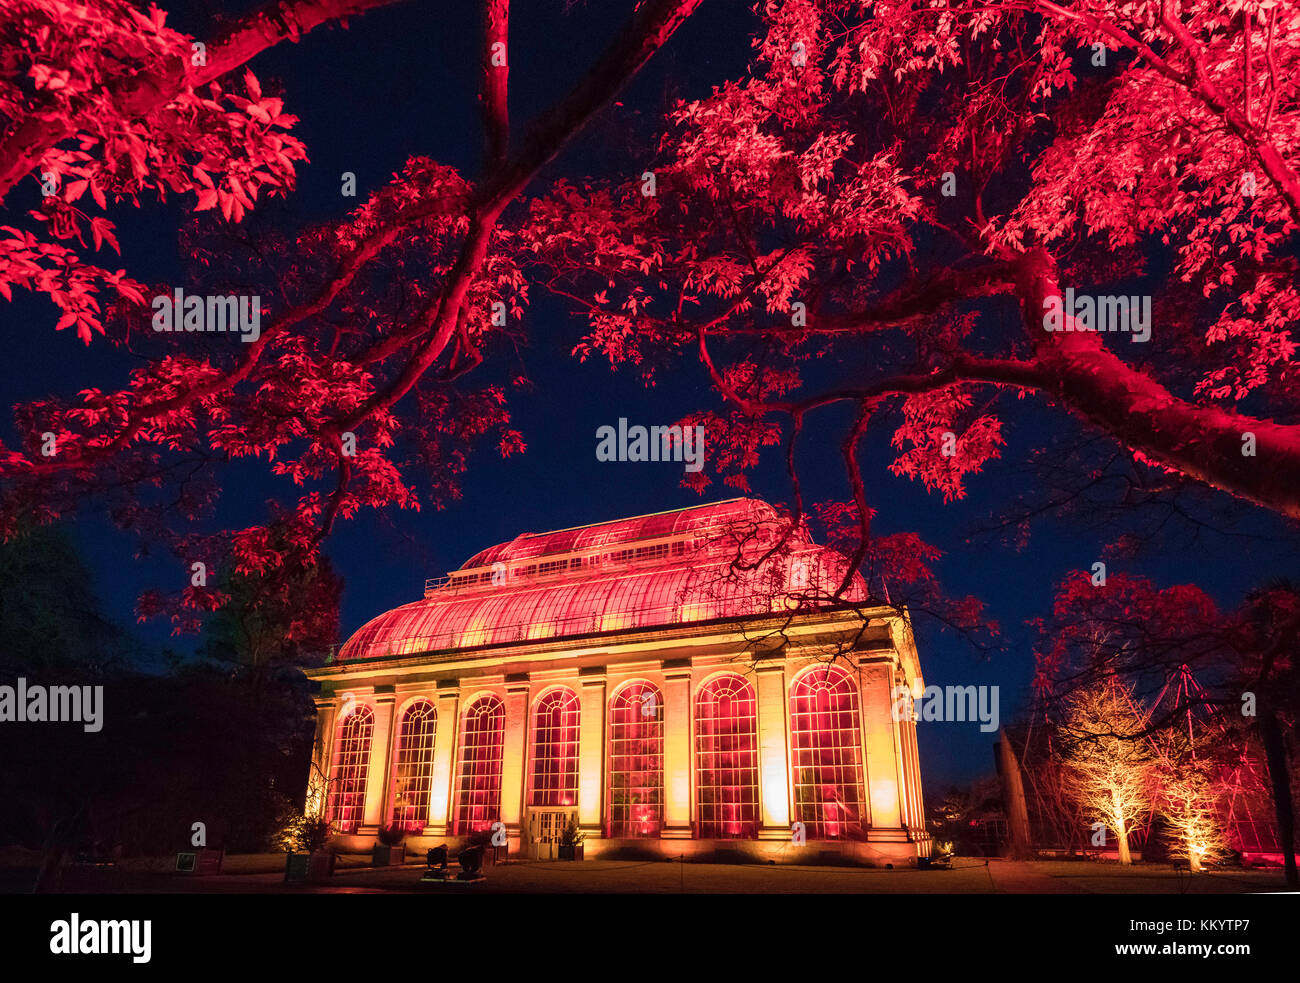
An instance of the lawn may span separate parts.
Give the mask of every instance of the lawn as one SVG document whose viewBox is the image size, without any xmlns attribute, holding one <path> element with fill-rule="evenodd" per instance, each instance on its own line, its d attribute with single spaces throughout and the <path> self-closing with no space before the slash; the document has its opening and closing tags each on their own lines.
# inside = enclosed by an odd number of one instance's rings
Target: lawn
<svg viewBox="0 0 1300 983">
<path fill-rule="evenodd" d="M 467 891 L 479 893 L 749 893 L 980 894 L 996 893 L 1051 894 L 1236 894 L 1285 890 L 1281 871 L 1229 868 L 1190 875 L 1166 865 L 1121 866 L 1107 862 L 1058 860 L 1027 862 L 958 858 L 952 870 L 882 869 L 786 865 L 734 865 L 661 861 L 510 862 L 487 869 L 484 882 L 434 887 L 436 891 Z M 341 855 L 333 880 L 321 885 L 284 885 L 284 854 L 253 854 L 228 856 L 220 876 L 194 877 L 173 874 L 174 858 L 144 858 L 125 861 L 116 869 L 66 868 L 62 890 L 93 893 L 142 892 L 256 893 L 290 891 L 394 892 L 420 890 L 421 864 L 378 868 L 369 866 L 369 857 Z M 27 858 L 9 856 L 0 867 L 0 892 L 29 891 L 34 871 Z"/>
</svg>

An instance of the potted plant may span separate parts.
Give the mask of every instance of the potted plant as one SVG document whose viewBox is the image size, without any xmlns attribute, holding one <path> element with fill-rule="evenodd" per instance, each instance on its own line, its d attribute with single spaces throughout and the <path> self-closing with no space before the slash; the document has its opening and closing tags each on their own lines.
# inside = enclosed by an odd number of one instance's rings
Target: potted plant
<svg viewBox="0 0 1300 983">
<path fill-rule="evenodd" d="M 400 865 L 404 863 L 405 853 L 405 847 L 404 842 L 407 832 L 404 826 L 395 823 L 387 826 L 381 826 L 377 833 L 379 843 L 375 844 L 372 850 L 372 861 L 374 866 Z"/>
<path fill-rule="evenodd" d="M 335 853 L 327 845 L 334 832 L 332 824 L 321 816 L 303 815 L 295 819 L 286 832 L 285 839 L 288 848 L 285 880 L 294 882 L 309 880 L 314 881 L 327 878 L 334 873 Z"/>
<path fill-rule="evenodd" d="M 585 838 L 585 834 L 581 832 L 575 822 L 571 822 L 561 833 L 558 848 L 558 856 L 560 860 L 582 860 L 584 851 L 582 842 Z"/>
</svg>

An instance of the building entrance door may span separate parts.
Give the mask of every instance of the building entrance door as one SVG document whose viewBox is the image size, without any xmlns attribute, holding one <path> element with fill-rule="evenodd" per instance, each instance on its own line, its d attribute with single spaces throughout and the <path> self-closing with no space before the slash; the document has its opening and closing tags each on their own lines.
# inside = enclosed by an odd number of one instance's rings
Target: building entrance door
<svg viewBox="0 0 1300 983">
<path fill-rule="evenodd" d="M 576 822 L 576 809 L 567 809 L 532 808 L 528 813 L 528 855 L 530 859 L 545 860 L 554 860 L 558 858 L 560 840 L 564 831 L 571 823 Z"/>
</svg>

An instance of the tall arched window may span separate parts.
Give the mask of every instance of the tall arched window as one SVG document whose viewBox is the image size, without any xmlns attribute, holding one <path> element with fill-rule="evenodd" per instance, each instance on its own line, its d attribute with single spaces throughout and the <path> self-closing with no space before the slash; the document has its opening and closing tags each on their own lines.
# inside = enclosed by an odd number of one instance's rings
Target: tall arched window
<svg viewBox="0 0 1300 983">
<path fill-rule="evenodd" d="M 810 668 L 797 677 L 791 689 L 790 706 L 791 745 L 796 818 L 804 823 L 807 839 L 864 839 L 861 735 L 858 704 L 858 686 L 852 676 L 839 666 L 825 665 Z"/>
<path fill-rule="evenodd" d="M 571 806 L 577 803 L 578 773 L 579 699 L 571 689 L 560 687 L 546 692 L 538 701 L 534 711 L 531 796 L 530 804 L 534 806 Z"/>
<path fill-rule="evenodd" d="M 759 818 L 758 801 L 758 764 L 756 718 L 756 699 L 754 689 L 739 675 L 726 675 L 713 679 L 700 689 L 696 703 L 696 764 L 697 774 L 698 836 L 702 838 L 752 838 L 756 836 Z"/>
<path fill-rule="evenodd" d="M 391 822 L 412 831 L 421 830 L 428 822 L 433 776 L 435 736 L 437 714 L 433 703 L 424 698 L 410 705 L 403 715 L 399 726 L 395 759 Z"/>
<path fill-rule="evenodd" d="M 353 833 L 362 824 L 374 717 L 372 709 L 362 704 L 352 708 L 340 723 L 328 799 L 327 813 L 338 832 Z"/>
<path fill-rule="evenodd" d="M 505 710 L 503 701 L 495 695 L 487 694 L 474 701 L 465 712 L 461 743 L 459 792 L 454 832 L 461 835 L 490 829 L 492 824 L 500 819 Z"/>
<path fill-rule="evenodd" d="M 663 701 L 658 688 L 647 682 L 633 682 L 619 689 L 610 705 L 608 787 L 608 836 L 617 838 L 658 837 L 663 819 Z"/>
</svg>

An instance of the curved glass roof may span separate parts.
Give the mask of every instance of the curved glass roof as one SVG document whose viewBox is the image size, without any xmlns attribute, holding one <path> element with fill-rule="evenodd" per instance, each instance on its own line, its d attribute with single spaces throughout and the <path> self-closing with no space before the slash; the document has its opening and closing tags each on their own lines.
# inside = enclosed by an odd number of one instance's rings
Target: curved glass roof
<svg viewBox="0 0 1300 983">
<path fill-rule="evenodd" d="M 795 529 L 776 552 L 784 524 L 774 508 L 756 499 L 733 500 L 538 534 L 528 533 L 478 553 L 446 578 L 429 582 L 424 598 L 382 614 L 362 627 L 339 651 L 338 661 L 411 655 L 431 651 L 679 624 L 830 604 L 848 565 L 842 555 L 814 544 L 804 528 Z M 857 575 L 842 601 L 865 601 L 865 586 Z"/>
</svg>

